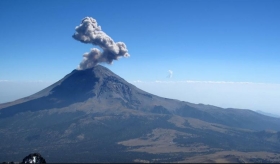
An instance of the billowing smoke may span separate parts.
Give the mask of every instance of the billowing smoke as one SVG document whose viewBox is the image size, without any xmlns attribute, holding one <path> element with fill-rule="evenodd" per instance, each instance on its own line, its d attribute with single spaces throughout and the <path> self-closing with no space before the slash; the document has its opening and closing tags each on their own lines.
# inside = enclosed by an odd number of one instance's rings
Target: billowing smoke
<svg viewBox="0 0 280 164">
<path fill-rule="evenodd" d="M 90 52 L 84 54 L 83 56 L 84 58 L 79 65 L 77 69 L 85 69 L 93 67 L 97 64 L 103 62 L 110 64 L 115 60 L 116 60 L 121 57 L 129 57 L 128 51 L 125 44 L 122 42 L 114 42 L 113 39 L 101 30 L 101 26 L 98 26 L 97 21 L 91 17 L 85 17 L 80 25 L 75 28 L 76 32 L 73 36 L 73 38 L 84 43 L 90 43 L 94 45 L 98 46 L 103 50 L 102 53 L 99 49 L 95 48 L 92 48 Z"/>
</svg>

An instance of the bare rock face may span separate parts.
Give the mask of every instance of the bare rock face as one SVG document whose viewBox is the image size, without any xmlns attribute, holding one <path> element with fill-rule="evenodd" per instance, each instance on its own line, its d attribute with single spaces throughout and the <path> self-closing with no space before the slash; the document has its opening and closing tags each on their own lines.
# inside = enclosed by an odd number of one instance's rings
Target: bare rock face
<svg viewBox="0 0 280 164">
<path fill-rule="evenodd" d="M 27 97 L 11 102 L 0 105 L 0 161 L 19 161 L 27 154 L 38 152 L 49 162 L 133 162 L 137 161 L 154 162 L 176 162 L 180 161 L 189 162 L 210 162 L 215 160 L 233 162 L 240 161 L 251 162 L 256 160 L 276 162 L 280 155 L 280 119 L 262 115 L 251 110 L 233 109 L 225 109 L 209 105 L 195 104 L 160 97 L 146 92 L 129 83 L 103 66 L 99 65 L 85 70 L 74 70 L 59 81 L 39 92 Z M 203 159 L 198 157 L 203 154 Z M 254 154 L 254 159 L 249 158 Z M 227 161 L 233 159 L 235 161 Z"/>
</svg>

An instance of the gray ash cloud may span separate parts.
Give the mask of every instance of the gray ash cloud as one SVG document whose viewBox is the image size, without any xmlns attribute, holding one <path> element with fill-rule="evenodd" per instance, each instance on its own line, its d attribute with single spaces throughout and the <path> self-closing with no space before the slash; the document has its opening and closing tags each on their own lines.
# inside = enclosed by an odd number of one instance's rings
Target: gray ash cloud
<svg viewBox="0 0 280 164">
<path fill-rule="evenodd" d="M 89 43 L 98 46 L 103 50 L 101 51 L 96 48 L 92 48 L 90 52 L 85 53 L 83 56 L 84 57 L 78 67 L 81 70 L 93 67 L 99 63 L 103 63 L 102 62 L 110 64 L 115 60 L 116 60 L 121 57 L 129 57 L 128 50 L 126 47 L 125 43 L 121 42 L 114 42 L 114 40 L 104 32 L 103 32 L 95 19 L 91 17 L 85 17 L 82 21 L 80 25 L 75 28 L 76 31 L 72 37 L 77 40 L 83 43 Z"/>
</svg>

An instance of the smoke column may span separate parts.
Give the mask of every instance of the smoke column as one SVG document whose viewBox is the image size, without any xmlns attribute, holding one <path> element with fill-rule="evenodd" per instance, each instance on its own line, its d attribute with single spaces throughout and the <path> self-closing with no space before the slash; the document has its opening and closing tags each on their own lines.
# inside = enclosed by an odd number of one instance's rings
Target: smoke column
<svg viewBox="0 0 280 164">
<path fill-rule="evenodd" d="M 168 77 L 171 78 L 172 78 L 173 74 L 173 71 L 169 70 L 168 69 L 169 74 Z"/>
<path fill-rule="evenodd" d="M 101 26 L 98 26 L 97 21 L 91 17 L 85 17 L 82 21 L 80 25 L 75 28 L 75 32 L 76 31 L 72 37 L 77 40 L 83 43 L 90 43 L 94 45 L 98 46 L 103 50 L 102 53 L 99 49 L 95 48 L 92 48 L 90 52 L 84 54 L 83 57 L 84 57 L 77 69 L 81 70 L 93 67 L 99 63 L 104 62 L 110 64 L 115 60 L 116 60 L 121 57 L 129 57 L 128 51 L 124 42 L 114 42 L 113 39 L 104 32 L 101 30 Z"/>
</svg>

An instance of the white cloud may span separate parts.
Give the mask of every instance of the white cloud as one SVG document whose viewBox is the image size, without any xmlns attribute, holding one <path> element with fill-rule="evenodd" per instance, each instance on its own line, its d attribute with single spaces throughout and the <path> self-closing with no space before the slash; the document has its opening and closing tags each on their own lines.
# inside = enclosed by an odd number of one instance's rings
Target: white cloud
<svg viewBox="0 0 280 164">
<path fill-rule="evenodd" d="M 241 82 L 225 81 L 199 81 L 191 80 L 175 81 L 169 81 L 159 80 L 151 81 L 147 81 L 135 80 L 137 81 L 132 81 L 132 83 L 168 83 L 166 84 L 173 83 L 187 83 L 185 84 L 190 83 L 198 83 L 202 84 L 200 83 L 209 84 L 274 84 L 272 83 L 263 83 L 247 82 Z M 275 85 L 277 85 L 276 83 Z"/>
</svg>

